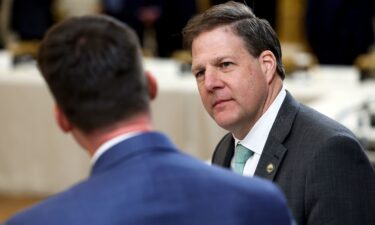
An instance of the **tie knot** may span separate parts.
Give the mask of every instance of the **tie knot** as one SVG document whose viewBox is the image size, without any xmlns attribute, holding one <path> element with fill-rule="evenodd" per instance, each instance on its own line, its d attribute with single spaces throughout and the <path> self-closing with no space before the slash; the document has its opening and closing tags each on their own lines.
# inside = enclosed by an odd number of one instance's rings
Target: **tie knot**
<svg viewBox="0 0 375 225">
<path fill-rule="evenodd" d="M 245 163 L 248 159 L 250 157 L 253 155 L 253 152 L 249 149 L 238 143 L 235 149 L 235 162 L 238 163 Z"/>
<path fill-rule="evenodd" d="M 243 173 L 243 169 L 245 165 L 247 160 L 252 156 L 254 152 L 240 144 L 237 144 L 235 148 L 234 159 L 234 168 L 235 172 L 242 174 Z"/>
</svg>

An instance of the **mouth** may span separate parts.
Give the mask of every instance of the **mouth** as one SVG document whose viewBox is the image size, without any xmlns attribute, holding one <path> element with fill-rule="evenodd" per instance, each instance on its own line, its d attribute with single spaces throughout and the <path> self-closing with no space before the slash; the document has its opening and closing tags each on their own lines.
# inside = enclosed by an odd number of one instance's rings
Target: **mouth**
<svg viewBox="0 0 375 225">
<path fill-rule="evenodd" d="M 214 102 L 212 106 L 213 108 L 218 107 L 222 105 L 227 102 L 231 101 L 233 99 L 227 99 L 223 100 L 218 100 Z"/>
</svg>

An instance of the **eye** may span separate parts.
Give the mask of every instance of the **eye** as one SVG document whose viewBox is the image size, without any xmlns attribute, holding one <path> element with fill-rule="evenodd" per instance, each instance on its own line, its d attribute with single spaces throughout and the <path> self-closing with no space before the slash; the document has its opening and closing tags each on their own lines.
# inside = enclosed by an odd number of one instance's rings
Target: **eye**
<svg viewBox="0 0 375 225">
<path fill-rule="evenodd" d="M 198 78 L 202 76 L 203 75 L 204 75 L 205 70 L 200 70 L 194 74 L 196 78 Z"/>
<path fill-rule="evenodd" d="M 231 62 L 223 62 L 221 63 L 220 64 L 221 69 L 222 68 L 226 68 L 234 64 Z"/>
</svg>

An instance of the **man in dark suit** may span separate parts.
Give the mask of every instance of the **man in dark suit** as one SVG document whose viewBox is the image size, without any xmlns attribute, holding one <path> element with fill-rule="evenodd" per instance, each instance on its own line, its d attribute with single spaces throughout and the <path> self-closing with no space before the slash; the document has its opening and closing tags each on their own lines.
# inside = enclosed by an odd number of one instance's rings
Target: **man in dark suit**
<svg viewBox="0 0 375 225">
<path fill-rule="evenodd" d="M 213 168 L 178 151 L 167 137 L 152 129 L 149 100 L 156 96 L 156 87 L 151 75 L 143 72 L 141 51 L 135 32 L 122 23 L 104 16 L 86 16 L 67 20 L 51 29 L 42 42 L 38 58 L 38 66 L 56 101 L 55 115 L 59 126 L 63 131 L 71 133 L 75 139 L 92 157 L 93 168 L 90 177 L 69 189 L 11 218 L 6 224 L 11 225 L 25 224 L 32 225 L 80 225 L 84 224 L 97 225 L 148 225 L 152 224 L 175 225 L 200 225 L 204 224 L 221 225 L 243 225 L 247 224 L 268 225 L 280 224 L 287 225 L 293 223 L 285 199 L 277 187 L 268 181 L 254 178 L 250 181 L 218 167 Z"/>
<path fill-rule="evenodd" d="M 257 18 L 248 7 L 240 3 L 231 2 L 215 6 L 190 20 L 183 31 L 186 46 L 192 50 L 192 71 L 195 76 L 204 107 L 217 124 L 230 132 L 218 143 L 213 156 L 213 164 L 224 166 L 246 176 L 259 176 L 276 182 L 285 193 L 298 225 L 313 225 L 328 224 L 333 225 L 352 224 L 375 224 L 375 173 L 360 144 L 351 132 L 338 123 L 315 111 L 295 101 L 289 92 L 283 88 L 284 71 L 281 59 L 281 48 L 276 34 L 267 21 Z"/>
</svg>

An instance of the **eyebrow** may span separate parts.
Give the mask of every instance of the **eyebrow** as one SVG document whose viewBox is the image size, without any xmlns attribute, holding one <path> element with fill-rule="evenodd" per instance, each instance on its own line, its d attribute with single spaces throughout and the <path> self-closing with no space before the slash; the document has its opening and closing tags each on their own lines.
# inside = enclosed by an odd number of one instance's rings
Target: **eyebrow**
<svg viewBox="0 0 375 225">
<path fill-rule="evenodd" d="M 217 65 L 225 59 L 228 58 L 232 58 L 228 56 L 218 56 L 220 57 L 216 57 L 210 60 L 209 63 L 215 65 L 215 66 Z M 201 70 L 204 69 L 204 66 L 199 64 L 196 65 L 191 67 L 191 70 L 194 75 L 196 72 Z"/>
<path fill-rule="evenodd" d="M 197 65 L 193 66 L 192 64 L 191 70 L 193 74 L 194 74 L 199 71 L 203 69 L 203 66 L 201 65 Z"/>
</svg>

